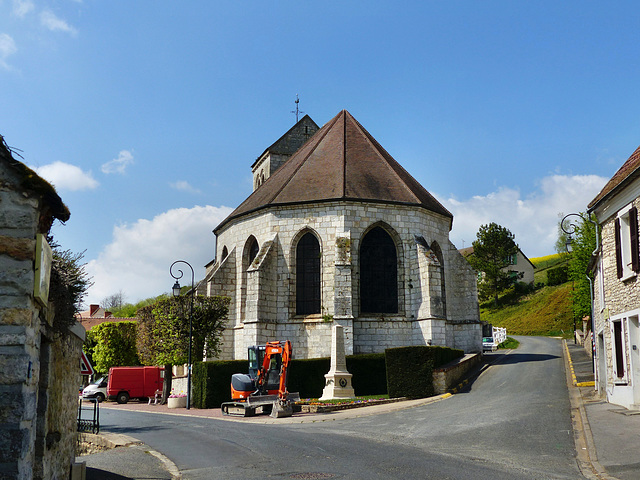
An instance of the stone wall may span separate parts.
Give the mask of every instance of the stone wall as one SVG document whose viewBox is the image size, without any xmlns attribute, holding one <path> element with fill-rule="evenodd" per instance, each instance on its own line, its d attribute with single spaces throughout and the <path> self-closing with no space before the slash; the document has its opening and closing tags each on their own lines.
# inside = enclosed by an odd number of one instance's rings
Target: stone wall
<svg viewBox="0 0 640 480">
<path fill-rule="evenodd" d="M 274 340 L 288 339 L 292 341 L 296 358 L 311 358 L 330 355 L 331 324 L 328 320 L 339 322 L 345 327 L 347 353 L 381 352 L 385 348 L 431 342 L 472 351 L 481 351 L 481 341 L 477 297 L 476 274 L 448 239 L 449 219 L 420 208 L 399 205 L 371 204 L 360 202 L 329 202 L 315 205 L 279 207 L 247 215 L 228 224 L 218 233 L 215 258 L 221 258 L 223 249 L 236 253 L 233 267 L 230 259 L 222 261 L 228 265 L 209 276 L 206 289 L 209 294 L 225 293 L 233 298 L 229 326 L 225 332 L 222 358 L 245 358 L 248 345 Z M 379 225 L 386 229 L 395 241 L 398 254 L 398 290 L 399 312 L 368 319 L 359 313 L 358 251 L 361 240 L 370 229 Z M 321 252 L 321 314 L 302 316 L 295 315 L 295 251 L 298 238 L 311 231 L 319 241 Z M 415 237 L 423 237 L 429 245 L 436 243 L 441 251 L 441 261 L 419 252 Z M 260 251 L 254 264 L 248 267 L 247 241 L 252 236 L 258 240 Z M 451 322 L 460 324 L 455 327 L 445 327 Z"/>
<path fill-rule="evenodd" d="M 446 393 L 453 387 L 457 386 L 459 381 L 468 375 L 470 371 L 479 365 L 482 359 L 482 354 L 468 354 L 442 367 L 438 368 L 433 371 L 433 378 L 435 394 L 437 395 Z"/>
<path fill-rule="evenodd" d="M 34 297 L 36 234 L 48 232 L 43 230 L 44 207 L 38 194 L 21 188 L 22 178 L 19 171 L 9 166 L 4 156 L 0 164 L 0 479 L 60 478 L 67 479 L 74 456 L 77 403 L 80 382 L 79 359 L 84 329 L 66 335 L 54 334 L 51 328 L 53 307 L 41 305 Z"/>
</svg>

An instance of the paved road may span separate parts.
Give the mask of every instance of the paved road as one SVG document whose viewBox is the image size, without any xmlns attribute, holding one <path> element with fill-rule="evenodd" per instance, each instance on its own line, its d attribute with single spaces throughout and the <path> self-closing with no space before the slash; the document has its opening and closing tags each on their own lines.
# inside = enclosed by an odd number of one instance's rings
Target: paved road
<svg viewBox="0 0 640 480">
<path fill-rule="evenodd" d="M 496 363 L 476 380 L 467 391 L 436 403 L 385 414 L 338 420 L 313 423 L 270 425 L 247 422 L 232 422 L 213 419 L 150 414 L 104 409 L 102 413 L 103 430 L 134 436 L 167 456 L 178 466 L 184 479 L 344 478 L 355 479 L 421 478 L 428 479 L 582 479 L 577 467 L 570 421 L 570 411 L 560 341 L 555 339 L 521 337 L 521 348 L 506 355 L 496 355 Z"/>
</svg>

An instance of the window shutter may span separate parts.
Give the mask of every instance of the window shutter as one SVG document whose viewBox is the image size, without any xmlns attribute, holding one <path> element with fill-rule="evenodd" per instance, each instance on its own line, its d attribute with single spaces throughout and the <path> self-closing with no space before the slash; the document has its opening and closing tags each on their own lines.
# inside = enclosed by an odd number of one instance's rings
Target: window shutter
<svg viewBox="0 0 640 480">
<path fill-rule="evenodd" d="M 634 272 L 638 273 L 640 270 L 639 247 L 638 222 L 637 209 L 634 205 L 631 209 L 629 213 L 630 232 L 631 250 L 632 268 Z"/>
<path fill-rule="evenodd" d="M 623 273 L 622 254 L 620 229 L 620 219 L 616 217 L 615 222 L 615 247 L 616 257 L 617 277 L 622 279 Z"/>
</svg>

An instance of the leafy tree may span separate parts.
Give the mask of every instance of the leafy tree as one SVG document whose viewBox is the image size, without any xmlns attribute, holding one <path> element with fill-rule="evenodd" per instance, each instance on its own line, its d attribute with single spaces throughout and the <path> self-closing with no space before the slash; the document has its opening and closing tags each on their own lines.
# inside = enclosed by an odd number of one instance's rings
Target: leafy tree
<svg viewBox="0 0 640 480">
<path fill-rule="evenodd" d="M 569 278 L 573 281 L 572 302 L 574 319 L 580 319 L 591 314 L 591 287 L 587 274 L 592 280 L 592 274 L 587 272 L 589 263 L 591 259 L 592 254 L 596 247 L 596 229 L 595 224 L 588 220 L 588 215 L 585 213 L 581 213 L 582 220 L 575 223 L 575 230 L 572 234 L 571 251 L 569 262 Z"/>
<path fill-rule="evenodd" d="M 90 330 L 91 334 L 91 339 L 89 345 L 94 344 L 91 354 L 94 368 L 98 372 L 104 374 L 113 366 L 130 366 L 141 365 L 136 350 L 136 322 L 130 321 L 124 321 L 120 322 L 104 322 L 94 327 Z"/>
<path fill-rule="evenodd" d="M 134 304 L 128 303 L 123 304 L 120 308 L 116 308 L 111 311 L 114 317 L 123 318 L 127 318 L 136 317 L 137 311 L 142 308 L 157 302 L 157 301 L 168 298 L 167 294 L 163 294 L 156 297 L 151 297 L 140 301 Z"/>
<path fill-rule="evenodd" d="M 523 275 L 506 270 L 512 262 L 513 255 L 517 255 L 518 249 L 514 234 L 506 228 L 494 223 L 482 225 L 477 233 L 477 238 L 473 243 L 473 254 L 468 257 L 470 264 L 479 272 L 483 272 L 483 277 L 478 286 L 481 299 L 493 298 L 496 305 L 498 301 L 498 295 L 516 282 Z"/>
<path fill-rule="evenodd" d="M 171 365 L 184 364 L 188 361 L 189 322 L 191 303 L 191 295 L 185 295 L 178 297 L 168 297 L 140 309 L 137 314 L 139 320 L 137 342 L 138 354 L 145 365 L 165 365 L 165 376 L 163 402 L 165 402 L 171 388 Z M 230 301 L 229 297 L 210 297 L 196 296 L 193 301 L 192 334 L 192 360 L 201 360 L 206 356 L 215 356 L 220 352 L 221 338 L 227 316 Z"/>
</svg>

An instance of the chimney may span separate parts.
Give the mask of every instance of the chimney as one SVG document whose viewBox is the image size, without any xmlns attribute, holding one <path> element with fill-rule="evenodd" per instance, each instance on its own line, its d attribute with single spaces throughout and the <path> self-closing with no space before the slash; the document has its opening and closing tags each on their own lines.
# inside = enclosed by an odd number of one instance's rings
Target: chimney
<svg viewBox="0 0 640 480">
<path fill-rule="evenodd" d="M 96 311 L 99 310 L 100 306 L 96 304 L 92 304 L 91 306 L 90 304 L 90 316 L 93 316 Z"/>
</svg>

